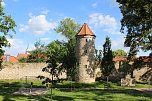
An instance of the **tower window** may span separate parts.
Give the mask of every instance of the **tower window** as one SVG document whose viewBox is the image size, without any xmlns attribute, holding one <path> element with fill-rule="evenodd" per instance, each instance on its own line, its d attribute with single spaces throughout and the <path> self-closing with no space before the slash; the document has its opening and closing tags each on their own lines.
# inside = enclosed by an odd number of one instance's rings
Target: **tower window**
<svg viewBox="0 0 152 101">
<path fill-rule="evenodd" d="M 86 68 L 89 66 L 85 65 L 85 69 Z"/>
<path fill-rule="evenodd" d="M 85 50 L 85 53 L 87 53 L 87 50 Z"/>
<path fill-rule="evenodd" d="M 88 42 L 88 39 L 86 39 L 86 42 Z"/>
</svg>

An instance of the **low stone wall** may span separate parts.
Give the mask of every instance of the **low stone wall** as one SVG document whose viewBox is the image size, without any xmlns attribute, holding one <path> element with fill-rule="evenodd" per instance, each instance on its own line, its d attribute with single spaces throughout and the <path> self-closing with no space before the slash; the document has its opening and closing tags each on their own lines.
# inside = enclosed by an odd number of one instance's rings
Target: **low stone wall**
<svg viewBox="0 0 152 101">
<path fill-rule="evenodd" d="M 0 71 L 0 79 L 21 79 L 26 77 L 30 79 L 31 76 L 31 78 L 36 77 L 40 75 L 41 75 L 48 77 L 52 77 L 48 74 L 50 73 L 43 72 L 42 69 L 44 67 L 48 64 L 44 63 L 19 63 L 13 64 L 9 63 L 5 63 L 4 62 L 3 67 Z M 61 76 L 60 74 L 60 78 L 66 78 L 66 74 L 64 73 L 63 72 Z"/>
</svg>

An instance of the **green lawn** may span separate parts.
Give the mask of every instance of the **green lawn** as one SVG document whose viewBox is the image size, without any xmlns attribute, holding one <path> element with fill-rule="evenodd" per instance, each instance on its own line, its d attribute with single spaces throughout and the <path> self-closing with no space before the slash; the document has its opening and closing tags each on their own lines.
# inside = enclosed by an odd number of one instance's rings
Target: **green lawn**
<svg viewBox="0 0 152 101">
<path fill-rule="evenodd" d="M 144 93 L 143 92 L 131 89 L 126 89 L 129 87 L 122 87 L 115 83 L 111 83 L 111 89 L 107 90 L 104 90 L 103 87 L 103 82 L 98 82 L 90 84 L 80 84 L 73 82 L 65 81 L 62 83 L 58 83 L 53 89 L 53 101 L 152 101 L 152 95 Z M 50 101 L 50 99 L 51 91 L 49 90 L 45 95 L 37 96 L 30 96 L 12 95 L 13 92 L 17 91 L 20 87 L 25 85 L 25 83 L 27 82 L 15 80 L 7 80 L 3 81 L 0 81 L 0 101 Z M 33 81 L 34 83 L 34 87 L 45 87 L 41 85 L 41 81 Z M 152 87 L 152 86 L 143 84 L 139 84 L 135 87 L 140 88 L 140 87 L 143 88 Z M 72 85 L 72 92 L 71 89 L 71 83 Z M 26 83 L 30 83 L 30 81 L 29 81 Z M 59 88 L 56 88 L 57 87 Z"/>
</svg>

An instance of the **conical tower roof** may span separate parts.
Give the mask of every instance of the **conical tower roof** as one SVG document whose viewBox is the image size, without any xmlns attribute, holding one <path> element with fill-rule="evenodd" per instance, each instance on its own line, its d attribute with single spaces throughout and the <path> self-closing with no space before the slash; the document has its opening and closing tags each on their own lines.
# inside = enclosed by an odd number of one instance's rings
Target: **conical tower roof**
<svg viewBox="0 0 152 101">
<path fill-rule="evenodd" d="M 95 36 L 89 27 L 86 23 L 84 23 L 79 32 L 76 36 Z"/>
</svg>

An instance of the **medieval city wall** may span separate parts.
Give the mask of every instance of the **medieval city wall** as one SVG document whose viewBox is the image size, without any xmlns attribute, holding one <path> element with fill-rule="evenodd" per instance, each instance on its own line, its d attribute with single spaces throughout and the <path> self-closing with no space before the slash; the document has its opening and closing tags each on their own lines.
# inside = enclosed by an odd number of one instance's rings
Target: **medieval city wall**
<svg viewBox="0 0 152 101">
<path fill-rule="evenodd" d="M 31 78 L 38 77 L 36 76 L 42 75 L 47 77 L 51 77 L 50 74 L 42 71 L 42 68 L 46 66 L 46 63 L 19 63 L 13 64 L 9 63 L 5 63 L 4 62 L 3 67 L 0 71 L 0 79 L 21 79 L 26 77 L 30 79 Z M 144 66 L 146 67 L 141 67 L 143 68 L 139 69 L 134 70 L 134 76 L 136 80 L 146 80 L 150 77 L 152 76 L 152 68 L 151 68 L 147 66 Z M 102 75 L 100 69 L 101 68 L 97 68 L 95 71 L 95 73 L 96 77 L 100 77 Z M 60 78 L 66 78 L 66 74 L 64 71 L 61 76 L 60 74 Z M 119 68 L 118 65 L 119 64 L 116 64 L 116 68 Z"/>
<path fill-rule="evenodd" d="M 0 79 L 22 79 L 26 77 L 29 79 L 31 79 L 35 78 L 40 75 L 47 77 L 50 77 L 50 74 L 42 71 L 42 67 L 43 68 L 48 64 L 44 63 L 17 63 L 13 64 L 9 63 L 4 63 L 2 69 L 0 71 Z M 66 78 L 66 74 L 64 73 L 63 72 L 61 76 L 60 74 L 60 78 Z"/>
</svg>

